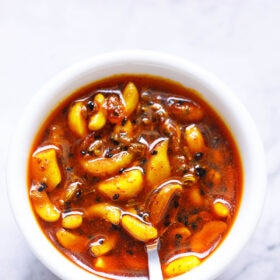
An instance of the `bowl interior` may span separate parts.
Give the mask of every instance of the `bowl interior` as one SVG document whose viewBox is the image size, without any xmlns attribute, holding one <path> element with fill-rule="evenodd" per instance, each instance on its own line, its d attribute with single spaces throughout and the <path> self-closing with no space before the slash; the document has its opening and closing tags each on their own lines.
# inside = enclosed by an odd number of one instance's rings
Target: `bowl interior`
<svg viewBox="0 0 280 280">
<path fill-rule="evenodd" d="M 11 150 L 7 172 L 9 198 L 18 224 L 25 237 L 38 258 L 58 276 L 65 279 L 99 279 L 99 277 L 88 273 L 69 261 L 47 240 L 37 224 L 30 205 L 26 186 L 27 160 L 30 147 L 39 128 L 54 107 L 74 91 L 80 87 L 102 78 L 117 74 L 149 74 L 166 78 L 177 81 L 185 86 L 196 89 L 224 120 L 234 137 L 240 153 L 244 172 L 244 188 L 240 210 L 233 226 L 227 237 L 211 256 L 197 268 L 186 274 L 175 279 L 214 279 L 235 258 L 252 234 L 256 225 L 261 212 L 265 193 L 265 173 L 263 149 L 255 126 L 247 112 L 230 90 L 214 76 L 192 64 L 172 56 L 149 52 L 141 52 L 133 51 L 108 54 L 90 59 L 66 70 L 57 76 L 47 84 L 34 96 L 21 119 L 14 136 L 14 140 L 11 146 Z"/>
</svg>

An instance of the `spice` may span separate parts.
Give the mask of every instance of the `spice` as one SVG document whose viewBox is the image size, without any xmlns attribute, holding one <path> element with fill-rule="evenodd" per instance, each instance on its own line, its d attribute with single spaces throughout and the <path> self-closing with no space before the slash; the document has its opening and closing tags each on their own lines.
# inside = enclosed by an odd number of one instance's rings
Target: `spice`
<svg viewBox="0 0 280 280">
<path fill-rule="evenodd" d="M 101 245 L 104 243 L 104 239 L 101 239 L 97 242 Z"/>
<path fill-rule="evenodd" d="M 91 111 L 93 111 L 94 107 L 95 107 L 95 103 L 91 100 L 89 100 L 87 104 L 88 109 Z"/>
<path fill-rule="evenodd" d="M 201 160 L 203 156 L 203 153 L 202 152 L 198 152 L 194 155 L 194 159 L 197 161 Z"/>
<path fill-rule="evenodd" d="M 47 184 L 45 182 L 41 182 L 39 187 L 38 190 L 40 192 L 44 191 L 47 187 Z"/>
<path fill-rule="evenodd" d="M 82 191 L 81 190 L 77 190 L 76 195 L 76 197 L 77 199 L 81 197 L 82 193 Z"/>
<path fill-rule="evenodd" d="M 122 119 L 121 125 L 124 126 L 126 124 L 127 120 L 127 118 L 123 118 L 125 119 Z"/>
<path fill-rule="evenodd" d="M 119 171 L 119 173 L 123 173 L 125 170 L 125 168 L 121 168 Z"/>
<path fill-rule="evenodd" d="M 118 200 L 118 199 L 120 195 L 117 193 L 113 195 L 112 199 L 114 200 Z"/>
<path fill-rule="evenodd" d="M 197 176 L 202 177 L 204 177 L 206 174 L 206 169 L 201 167 L 198 165 L 196 166 L 195 167 L 195 171 Z"/>
</svg>

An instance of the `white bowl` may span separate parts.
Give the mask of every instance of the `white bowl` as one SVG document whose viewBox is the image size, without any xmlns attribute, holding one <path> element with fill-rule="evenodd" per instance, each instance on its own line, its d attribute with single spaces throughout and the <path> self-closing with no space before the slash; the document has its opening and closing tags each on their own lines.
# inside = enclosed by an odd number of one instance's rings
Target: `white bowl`
<svg viewBox="0 0 280 280">
<path fill-rule="evenodd" d="M 57 250 L 44 235 L 37 223 L 30 205 L 26 183 L 27 179 L 27 161 L 31 146 L 38 129 L 54 107 L 71 93 L 82 86 L 111 75 L 125 73 L 151 74 L 171 79 L 200 92 L 202 96 L 222 117 L 232 133 L 239 149 L 243 166 L 244 176 L 244 189 L 240 209 L 234 224 L 226 238 L 210 257 L 197 268 L 183 275 L 177 277 L 176 279 L 213 279 L 223 272 L 239 253 L 254 231 L 264 203 L 266 181 L 263 148 L 254 124 L 243 106 L 232 92 L 218 79 L 200 68 L 184 60 L 168 55 L 145 51 L 126 51 L 101 55 L 69 68 L 57 76 L 44 86 L 34 97 L 25 111 L 15 132 L 14 139 L 11 147 L 7 173 L 8 190 L 11 206 L 20 229 L 37 257 L 54 273 L 62 279 L 101 279 L 72 263 Z"/>
</svg>

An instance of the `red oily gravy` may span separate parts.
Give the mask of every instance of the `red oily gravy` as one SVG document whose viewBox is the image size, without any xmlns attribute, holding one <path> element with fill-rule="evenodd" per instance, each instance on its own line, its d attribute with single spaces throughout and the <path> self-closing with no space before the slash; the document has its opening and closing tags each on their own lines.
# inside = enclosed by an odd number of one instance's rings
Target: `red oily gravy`
<svg viewBox="0 0 280 280">
<path fill-rule="evenodd" d="M 237 215 L 242 194 L 243 182 L 242 166 L 238 149 L 229 130 L 217 112 L 207 104 L 196 90 L 184 87 L 180 84 L 160 77 L 145 75 L 117 75 L 90 84 L 72 93 L 53 110 L 42 125 L 35 138 L 30 153 L 27 181 L 31 204 L 40 227 L 47 237 L 60 252 L 76 264 L 93 273 L 113 279 L 121 277 L 148 277 L 147 257 L 145 244 L 159 238 L 159 254 L 164 277 L 168 278 L 184 273 L 203 262 L 225 239 Z"/>
</svg>

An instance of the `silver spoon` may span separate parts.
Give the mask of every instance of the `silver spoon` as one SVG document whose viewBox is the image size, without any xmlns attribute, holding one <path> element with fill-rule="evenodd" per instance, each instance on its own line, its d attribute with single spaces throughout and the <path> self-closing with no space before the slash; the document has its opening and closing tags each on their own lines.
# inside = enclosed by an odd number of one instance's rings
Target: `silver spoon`
<svg viewBox="0 0 280 280">
<path fill-rule="evenodd" d="M 156 239 L 148 243 L 146 243 L 146 247 L 148 258 L 148 264 L 149 276 L 149 280 L 163 280 L 162 272 L 158 252 L 158 239 Z"/>
</svg>

